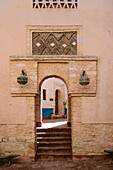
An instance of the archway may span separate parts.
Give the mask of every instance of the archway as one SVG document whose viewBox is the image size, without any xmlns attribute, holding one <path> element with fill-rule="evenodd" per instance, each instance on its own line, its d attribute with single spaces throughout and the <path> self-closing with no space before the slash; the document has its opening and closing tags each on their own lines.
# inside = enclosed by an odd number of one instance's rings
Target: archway
<svg viewBox="0 0 113 170">
<path fill-rule="evenodd" d="M 42 126 L 46 122 L 51 122 L 49 123 L 56 122 L 60 122 L 65 121 L 66 127 L 67 123 L 68 105 L 68 92 L 67 87 L 64 81 L 60 78 L 55 76 L 50 76 L 52 77 L 47 77 L 41 82 L 40 87 L 40 110 Z"/>
</svg>

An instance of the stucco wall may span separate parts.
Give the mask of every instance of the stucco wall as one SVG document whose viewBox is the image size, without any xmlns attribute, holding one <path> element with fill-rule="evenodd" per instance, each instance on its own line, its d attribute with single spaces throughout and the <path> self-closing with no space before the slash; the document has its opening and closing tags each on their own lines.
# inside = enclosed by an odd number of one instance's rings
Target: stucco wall
<svg viewBox="0 0 113 170">
<path fill-rule="evenodd" d="M 113 50 L 112 46 L 113 38 L 113 28 L 112 30 L 113 25 L 112 20 L 113 14 L 112 10 L 113 2 L 112 0 L 108 1 L 104 0 L 97 0 L 92 2 L 88 0 L 83 1 L 79 1 L 79 9 L 46 9 L 48 10 L 42 9 L 32 9 L 32 1 L 30 0 L 21 1 L 17 0 L 10 0 L 10 3 L 5 1 L 0 0 L 0 18 L 1 16 L 0 25 L 0 31 L 1 35 L 0 42 L 0 73 L 1 71 L 0 78 L 1 81 L 0 86 L 0 114 L 2 114 L 3 119 L 6 119 L 6 114 L 11 112 L 10 106 L 10 102 L 13 102 L 10 93 L 10 88 L 9 65 L 9 55 L 26 55 L 26 26 L 29 25 L 83 25 L 83 36 L 81 40 L 83 45 L 83 55 L 94 55 L 99 56 L 98 69 L 98 80 L 97 95 L 95 100 L 91 103 L 90 107 L 93 112 L 99 117 L 98 122 L 113 122 L 113 113 L 112 115 L 113 108 L 112 104 L 113 94 L 113 87 L 111 82 L 113 81 L 112 70 L 113 63 L 112 60 L 112 56 Z M 84 116 L 87 113 L 83 112 L 83 123 L 84 122 L 95 122 L 95 116 L 92 112 L 87 111 L 88 117 Z M 85 100 L 82 101 L 86 104 Z"/>
<path fill-rule="evenodd" d="M 82 108 L 80 118 L 81 123 L 104 123 L 103 130 L 106 135 L 105 128 L 109 129 L 109 123 L 113 123 L 113 85 L 112 87 L 113 77 L 112 71 L 113 65 L 113 60 L 112 58 L 113 50 L 112 46 L 113 42 L 113 24 L 112 20 L 113 16 L 113 1 L 99 0 L 92 1 L 90 0 L 83 0 L 79 1 L 79 8 L 77 9 L 32 9 L 32 0 L 26 0 L 22 1 L 18 0 L 13 0 L 7 1 L 0 0 L 0 74 L 0 120 L 1 124 L 7 124 L 8 126 L 1 125 L 1 130 L 2 138 L 0 141 L 3 145 L 2 151 L 5 153 L 5 143 L 1 140 L 9 135 L 9 124 L 26 124 L 26 128 L 30 123 L 26 123 L 27 115 L 25 112 L 26 99 L 24 96 L 22 99 L 23 103 L 18 103 L 18 99 L 14 100 L 11 96 L 10 79 L 9 56 L 14 55 L 27 55 L 27 25 L 54 25 L 58 26 L 62 25 L 66 26 L 71 25 L 82 25 L 82 35 L 79 42 L 82 47 L 82 49 L 79 54 L 88 55 L 98 56 L 97 83 L 96 97 L 92 98 L 88 97 L 82 97 Z M 76 153 L 76 137 L 74 140 L 74 136 L 76 135 L 76 130 L 74 130 L 76 126 L 72 120 L 73 126 L 73 153 Z M 42 71 L 40 74 L 39 81 L 40 81 L 46 76 L 46 72 Z M 68 72 L 65 68 L 65 63 L 63 68 L 61 68 L 64 73 L 64 77 Z M 40 69 L 47 66 L 42 64 L 39 65 Z M 73 114 L 73 118 L 77 112 L 76 112 L 74 109 Z M 54 71 L 54 73 L 57 74 L 57 66 Z M 97 131 L 101 129 L 101 124 L 99 125 Z M 15 118 L 19 116 L 19 123 Z M 6 136 L 3 132 L 4 127 L 5 128 Z M 112 146 L 111 144 L 109 145 L 106 141 L 106 146 Z M 21 125 L 15 125 L 17 129 Z M 110 134 L 112 134 L 112 128 L 110 128 Z M 27 117 L 33 116 L 33 122 L 34 120 L 34 114 Z M 30 156 L 34 156 L 34 153 L 31 153 Z M 21 115 L 19 108 L 21 105 Z M 76 102 L 76 98 L 72 99 Z M 84 140 L 81 136 L 80 140 Z M 23 153 L 24 157 L 27 153 Z M 32 124 L 34 129 L 35 124 Z M 87 129 L 91 128 L 89 125 Z M 15 109 L 13 111 L 13 105 Z M 79 120 L 79 114 L 78 116 L 78 122 Z M 32 140 L 34 137 L 32 134 Z M 112 138 L 110 137 L 110 143 Z M 34 148 L 34 145 L 30 147 Z M 83 147 L 79 148 L 83 150 Z M 100 151 L 98 148 L 98 154 Z M 32 133 L 35 131 L 33 129 Z M 68 82 L 68 78 L 66 81 Z M 80 134 L 80 130 L 78 133 Z M 54 63 L 53 68 L 54 70 Z M 16 129 L 15 132 L 16 135 Z M 29 141 L 29 139 L 26 140 Z"/>
</svg>

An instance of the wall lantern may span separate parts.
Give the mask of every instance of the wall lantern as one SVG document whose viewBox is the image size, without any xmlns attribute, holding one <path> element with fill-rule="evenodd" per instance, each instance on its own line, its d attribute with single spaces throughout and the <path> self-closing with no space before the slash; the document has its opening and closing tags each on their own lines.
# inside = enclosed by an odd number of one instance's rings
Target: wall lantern
<svg viewBox="0 0 113 170">
<path fill-rule="evenodd" d="M 27 74 L 25 69 L 21 70 L 21 72 L 22 72 L 20 76 L 17 77 L 17 81 L 18 83 L 23 85 L 27 83 L 28 81 Z"/>
<path fill-rule="evenodd" d="M 90 78 L 86 77 L 85 70 L 82 70 L 80 75 L 81 75 L 79 82 L 81 85 L 88 85 L 90 82 Z"/>
</svg>

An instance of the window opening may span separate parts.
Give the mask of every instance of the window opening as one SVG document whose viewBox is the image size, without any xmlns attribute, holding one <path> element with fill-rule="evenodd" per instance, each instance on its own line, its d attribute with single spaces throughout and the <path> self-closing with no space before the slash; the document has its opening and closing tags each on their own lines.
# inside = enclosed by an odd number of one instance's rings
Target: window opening
<svg viewBox="0 0 113 170">
<path fill-rule="evenodd" d="M 78 8 L 78 0 L 33 0 L 33 8 L 39 8 L 37 9 L 44 8 L 63 8 L 66 9 L 64 8 L 68 9 L 66 8 L 74 9 Z"/>
<path fill-rule="evenodd" d="M 43 89 L 43 100 L 46 100 L 46 91 L 47 90 Z"/>
</svg>

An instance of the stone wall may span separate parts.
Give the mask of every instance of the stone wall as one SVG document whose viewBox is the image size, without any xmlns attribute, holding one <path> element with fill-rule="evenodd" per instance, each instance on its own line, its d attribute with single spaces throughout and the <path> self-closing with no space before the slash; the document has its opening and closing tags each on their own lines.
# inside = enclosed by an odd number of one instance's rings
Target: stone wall
<svg viewBox="0 0 113 170">
<path fill-rule="evenodd" d="M 83 113 L 82 115 L 83 106 L 82 108 L 83 102 L 82 97 L 76 96 L 71 96 L 71 116 L 72 134 L 72 154 L 76 156 L 93 155 L 103 155 L 105 149 L 112 149 L 113 147 L 113 124 L 101 123 L 83 123 L 82 119 Z M 87 111 L 87 106 L 86 108 L 86 113 Z"/>
<path fill-rule="evenodd" d="M 25 97 L 26 99 L 26 106 L 27 108 L 26 113 L 26 117 L 27 119 L 25 124 L 17 124 L 13 123 L 12 125 L 0 125 L 0 155 L 16 154 L 20 154 L 20 155 L 25 157 L 27 156 L 31 157 L 35 157 L 35 116 L 34 112 L 35 108 L 35 102 L 34 97 Z M 21 101 L 21 97 L 16 97 L 19 98 Z M 18 117 L 15 118 L 18 119 Z M 16 98 L 15 96 L 14 98 Z"/>
<path fill-rule="evenodd" d="M 97 62 L 92 60 L 94 59 L 92 58 L 90 62 L 90 60 L 88 61 L 85 59 L 84 59 L 77 61 L 73 62 L 75 61 L 69 63 L 69 93 L 73 93 L 86 94 L 96 94 L 97 84 Z M 90 77 L 90 84 L 87 86 L 83 86 L 79 84 L 80 74 L 82 70 L 83 68 L 86 72 L 86 76 L 89 77 Z"/>
<path fill-rule="evenodd" d="M 12 95 L 15 94 L 31 94 L 29 93 L 33 94 L 37 93 L 37 79 L 38 75 L 37 77 L 38 72 L 37 71 L 37 62 L 35 61 L 27 61 L 27 64 L 26 61 L 20 61 L 22 60 L 16 61 L 16 60 L 14 61 L 10 61 L 10 70 L 11 90 Z M 21 70 L 24 69 L 25 69 L 27 73 L 28 81 L 28 83 L 24 85 L 24 86 L 17 83 L 17 77 L 21 75 Z"/>
<path fill-rule="evenodd" d="M 76 123 L 72 123 L 72 150 L 73 156 L 76 155 L 76 156 L 83 155 L 81 156 L 88 155 L 102 155 L 106 154 L 104 152 L 105 149 L 112 149 L 113 147 L 113 125 L 111 124 L 92 124 Z"/>
<path fill-rule="evenodd" d="M 77 151 L 75 145 L 76 142 L 75 137 L 76 123 L 82 124 L 82 96 L 96 96 L 97 80 L 97 57 L 89 56 L 62 56 L 57 56 L 53 57 L 49 56 L 12 56 L 10 59 L 10 63 L 11 85 L 11 93 L 13 98 L 17 98 L 21 101 L 22 98 L 26 98 L 26 122 L 21 125 L 15 126 L 15 134 L 16 132 L 16 128 L 23 132 L 13 135 L 13 139 L 12 138 L 12 132 L 7 136 L 8 140 L 6 143 L 2 141 L 2 145 L 8 144 L 10 152 L 14 152 L 13 151 L 10 146 L 12 141 L 15 140 L 15 145 L 25 148 L 25 151 L 20 155 L 25 156 L 30 156 L 32 157 L 35 152 L 35 122 L 41 125 L 41 116 L 40 103 L 41 105 L 40 96 L 41 90 L 40 86 L 45 79 L 46 78 L 54 76 L 61 78 L 66 84 L 68 88 L 68 95 L 70 99 L 69 104 L 71 107 L 71 111 L 69 107 L 68 120 L 69 124 L 71 120 L 72 128 L 72 146 L 73 154 L 75 154 L 75 150 L 79 153 L 79 144 Z M 26 85 L 18 85 L 17 80 L 18 74 L 23 68 L 27 70 L 28 82 Z M 82 86 L 79 84 L 80 74 L 82 69 L 86 70 L 86 74 L 90 79 L 90 84 L 86 86 Z M 78 133 L 79 139 L 81 131 L 79 129 Z M 18 147 L 15 151 L 20 153 Z M 2 139 L 3 141 L 4 135 Z M 82 154 L 82 148 L 81 151 Z M 29 151 L 29 155 L 28 152 L 26 152 Z M 83 141 L 84 143 L 84 138 Z"/>
<path fill-rule="evenodd" d="M 55 58 L 51 57 L 41 56 L 25 56 L 21 57 L 17 56 L 18 57 L 14 56 L 10 58 L 11 70 L 11 93 L 13 98 L 20 100 L 26 100 L 26 112 L 24 112 L 26 119 L 26 121 L 17 125 L 1 125 L 1 140 L 0 138 L 1 146 L 1 152 L 6 154 L 11 153 L 17 153 L 22 156 L 26 156 L 35 157 L 35 124 L 41 123 L 40 98 L 40 87 L 42 83 L 45 78 L 55 76 L 59 77 L 66 82 L 68 89 L 69 104 L 68 123 L 71 123 L 72 129 L 72 152 L 73 156 L 76 155 L 89 155 L 96 154 L 98 155 L 103 153 L 104 149 L 112 148 L 112 135 L 113 131 L 112 124 L 98 124 L 84 123 L 83 112 L 87 114 L 87 108 L 88 102 L 86 105 L 84 104 L 85 98 L 90 100 L 96 98 L 97 86 L 97 57 L 91 56 L 76 56 L 74 57 L 70 56 L 64 57 L 66 56 L 55 56 Z M 18 72 L 23 68 L 23 63 L 28 73 L 28 81 L 27 85 L 23 86 L 18 84 L 16 77 L 18 76 Z M 86 86 L 82 86 L 79 84 L 80 74 L 82 69 L 86 70 L 86 74 L 90 79 L 90 84 Z M 16 91 L 12 91 L 14 86 L 16 87 Z M 32 73 L 32 82 L 29 80 Z M 4 129 L 6 129 L 6 133 L 4 133 Z M 14 146 L 12 148 L 12 141 Z"/>
</svg>

